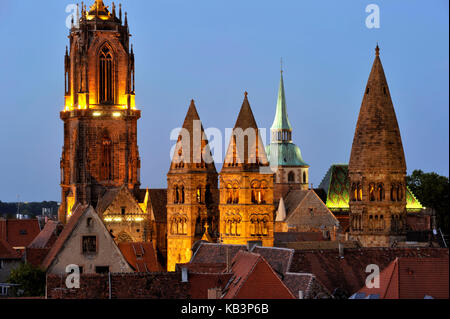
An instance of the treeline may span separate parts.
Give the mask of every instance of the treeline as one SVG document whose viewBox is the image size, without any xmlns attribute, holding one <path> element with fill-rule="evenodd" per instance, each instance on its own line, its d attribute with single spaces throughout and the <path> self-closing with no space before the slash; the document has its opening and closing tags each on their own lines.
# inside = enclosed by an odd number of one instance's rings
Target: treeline
<svg viewBox="0 0 450 319">
<path fill-rule="evenodd" d="M 42 214 L 42 209 L 44 208 L 52 210 L 52 214 L 57 214 L 58 208 L 59 206 L 57 202 L 53 201 L 44 201 L 42 202 L 37 202 L 19 203 L 19 210 L 20 214 L 28 215 L 31 217 Z M 0 217 L 10 218 L 14 218 L 16 216 L 18 209 L 18 203 L 8 203 L 0 201 Z"/>
</svg>

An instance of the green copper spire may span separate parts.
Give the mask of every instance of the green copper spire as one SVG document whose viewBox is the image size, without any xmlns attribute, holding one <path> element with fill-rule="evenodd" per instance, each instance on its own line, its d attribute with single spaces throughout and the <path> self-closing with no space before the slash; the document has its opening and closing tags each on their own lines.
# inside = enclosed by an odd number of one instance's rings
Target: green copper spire
<svg viewBox="0 0 450 319">
<path fill-rule="evenodd" d="M 283 72 L 281 69 L 280 76 L 280 82 L 279 87 L 277 104 L 275 117 L 271 130 L 292 130 L 292 128 L 288 118 L 287 112 L 285 95 L 283 77 Z"/>
<path fill-rule="evenodd" d="M 288 118 L 285 97 L 283 76 L 283 72 L 281 69 L 281 74 L 278 95 L 276 114 L 271 130 L 271 143 L 266 146 L 266 153 L 272 167 L 281 166 L 295 166 L 310 167 L 304 161 L 301 154 L 300 148 L 292 142 L 292 128 Z"/>
</svg>

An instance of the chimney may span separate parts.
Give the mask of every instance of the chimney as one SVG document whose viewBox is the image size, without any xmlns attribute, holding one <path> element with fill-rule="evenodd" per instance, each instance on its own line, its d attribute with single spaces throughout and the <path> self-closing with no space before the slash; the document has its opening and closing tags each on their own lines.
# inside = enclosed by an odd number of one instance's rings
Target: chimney
<svg viewBox="0 0 450 319">
<path fill-rule="evenodd" d="M 299 290 L 298 293 L 298 299 L 304 299 L 304 292 L 301 290 Z"/>
<path fill-rule="evenodd" d="M 247 241 L 247 250 L 250 252 L 252 252 L 255 247 L 260 246 L 260 247 L 263 246 L 262 243 L 262 241 L 256 240 L 252 241 Z"/>
<path fill-rule="evenodd" d="M 188 269 L 184 267 L 181 269 L 181 273 L 182 277 L 181 282 L 188 282 Z"/>
<path fill-rule="evenodd" d="M 338 243 L 339 247 L 339 256 L 342 258 L 344 258 L 344 247 L 343 243 L 340 242 Z"/>
<path fill-rule="evenodd" d="M 207 299 L 221 299 L 221 293 L 222 295 L 221 288 L 217 287 L 215 288 L 209 288 L 207 292 Z"/>
</svg>

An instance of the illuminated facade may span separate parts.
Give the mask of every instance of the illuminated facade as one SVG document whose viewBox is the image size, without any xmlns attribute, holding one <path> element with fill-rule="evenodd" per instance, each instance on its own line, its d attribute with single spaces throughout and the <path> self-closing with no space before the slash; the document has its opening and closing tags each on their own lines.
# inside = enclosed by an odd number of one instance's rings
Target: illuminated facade
<svg viewBox="0 0 450 319">
<path fill-rule="evenodd" d="M 232 134 L 222 169 L 220 173 L 220 201 L 219 205 L 220 215 L 220 240 L 226 244 L 246 244 L 250 241 L 261 241 L 264 246 L 273 246 L 274 218 L 273 191 L 273 174 L 270 168 L 258 128 L 246 94 Z"/>
<path fill-rule="evenodd" d="M 59 116 L 64 122 L 64 143 L 61 159 L 61 205 L 59 211 L 59 221 L 66 223 L 75 203 L 97 205 L 109 190 L 125 186 L 133 196 L 138 194 L 140 183 L 140 160 L 137 142 L 137 121 L 142 113 L 135 108 L 134 77 L 134 54 L 129 42 L 130 37 L 126 13 L 123 21 L 121 7 L 117 17 L 114 4 L 111 13 L 101 0 L 98 0 L 88 9 L 83 5 L 78 23 L 74 23 L 70 31 L 70 50 L 66 49 L 65 60 L 65 105 Z"/>
<path fill-rule="evenodd" d="M 396 243 L 406 240 L 406 224 L 407 218 L 406 199 L 406 163 L 399 129 L 389 89 L 379 55 L 379 49 L 377 45 L 375 58 L 366 87 L 359 115 L 354 137 L 348 169 L 348 174 L 350 189 L 350 235 L 364 246 L 369 247 L 388 247 Z"/>
<path fill-rule="evenodd" d="M 218 211 L 217 204 L 218 198 L 217 173 L 203 128 L 193 100 L 192 100 L 176 145 L 167 179 L 167 271 L 174 271 L 176 263 L 188 263 L 192 254 L 193 243 L 203 238 L 217 239 L 218 233 Z"/>
</svg>

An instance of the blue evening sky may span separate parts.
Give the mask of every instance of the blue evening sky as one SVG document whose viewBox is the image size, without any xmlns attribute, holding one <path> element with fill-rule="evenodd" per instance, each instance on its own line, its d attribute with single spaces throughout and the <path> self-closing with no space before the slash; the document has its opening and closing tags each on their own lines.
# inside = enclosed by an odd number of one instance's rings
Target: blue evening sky
<svg viewBox="0 0 450 319">
<path fill-rule="evenodd" d="M 170 162 L 169 153 L 173 143 L 169 138 L 172 129 L 182 125 L 191 97 L 195 100 L 204 127 L 233 128 L 246 89 L 249 93 L 249 100 L 259 127 L 270 129 L 274 117 L 279 79 L 280 57 L 284 60 L 284 75 L 288 112 L 293 129 L 293 140 L 301 149 L 304 160 L 310 164 L 310 181 L 317 187 L 331 164 L 348 162 L 356 123 L 365 85 L 373 62 L 375 44 L 379 42 L 382 60 L 389 85 L 401 132 L 409 174 L 414 168 L 449 176 L 449 2 L 445 0 L 418 1 L 414 0 L 313 1 L 285 0 L 132 0 L 121 2 L 128 17 L 136 59 L 136 104 L 143 112 L 138 124 L 138 140 L 142 164 L 141 179 L 143 187 L 157 188 L 166 187 L 166 175 Z M 66 27 L 66 6 L 75 2 L 68 0 L 0 0 L 0 38 L 3 46 L 0 52 L 0 201 L 16 201 L 19 194 L 22 201 L 60 200 L 59 165 L 63 141 L 63 124 L 58 114 L 63 107 L 64 81 L 63 57 L 69 31 Z M 365 7 L 373 3 L 380 6 L 380 29 L 367 29 Z"/>
</svg>

